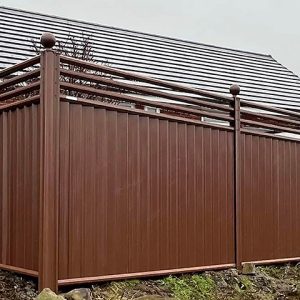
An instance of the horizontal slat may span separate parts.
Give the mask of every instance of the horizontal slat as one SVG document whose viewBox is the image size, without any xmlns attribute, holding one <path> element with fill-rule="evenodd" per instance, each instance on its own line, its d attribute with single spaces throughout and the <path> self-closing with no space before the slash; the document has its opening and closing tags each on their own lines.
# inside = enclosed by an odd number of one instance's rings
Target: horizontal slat
<svg viewBox="0 0 300 300">
<path fill-rule="evenodd" d="M 14 89 L 14 90 L 0 94 L 0 101 L 3 101 L 11 98 L 16 97 L 23 94 L 31 92 L 38 89 L 40 84 L 39 80 L 38 82 L 32 83 L 27 85 L 27 86 Z"/>
<path fill-rule="evenodd" d="M 300 142 L 300 137 L 299 135 L 299 139 L 298 139 L 294 137 L 289 137 L 281 136 L 277 134 L 268 133 L 264 132 L 262 132 L 255 130 L 244 128 L 242 128 L 241 131 L 241 133 L 248 134 L 256 136 L 260 136 L 270 138 L 274 138 L 282 140 L 289 141 Z"/>
<path fill-rule="evenodd" d="M 149 95 L 160 97 L 172 100 L 176 100 L 181 102 L 207 107 L 225 111 L 233 111 L 233 108 L 224 105 L 206 101 L 190 98 L 192 97 L 180 96 L 174 95 L 166 92 L 162 92 L 151 88 L 146 88 L 142 87 L 132 84 L 127 84 L 119 82 L 114 80 L 106 79 L 100 76 L 91 75 L 63 69 L 61 69 L 60 74 L 66 76 L 70 76 L 68 77 L 92 81 L 98 83 L 104 84 L 115 87 L 122 88 L 132 91 L 143 93 Z"/>
<path fill-rule="evenodd" d="M 31 79 L 38 77 L 40 74 L 40 70 L 38 69 L 31 71 L 25 73 L 21 75 L 14 76 L 14 77 L 9 79 L 2 82 L 0 82 L 0 92 L 1 94 L 1 89 L 4 89 L 8 87 L 25 81 Z"/>
<path fill-rule="evenodd" d="M 297 121 L 293 119 L 289 119 L 286 117 L 282 117 L 260 113 L 255 112 L 247 111 L 243 109 L 241 109 L 241 113 L 244 115 L 246 115 L 253 116 L 257 118 L 261 118 L 265 120 L 269 120 L 283 122 L 289 124 L 299 125 L 300 127 L 300 121 Z"/>
<path fill-rule="evenodd" d="M 33 38 L 37 43 L 41 33 L 47 31 L 55 33 L 58 40 L 63 40 L 70 34 L 79 42 L 83 32 L 90 37 L 96 60 L 100 62 L 106 59 L 111 66 L 130 72 L 139 72 L 158 79 L 183 84 L 188 84 L 210 93 L 221 93 L 228 96 L 228 88 L 231 83 L 238 83 L 242 89 L 241 96 L 250 101 L 259 101 L 277 106 L 291 106 L 297 107 L 300 99 L 300 81 L 297 76 L 274 60 L 271 56 L 192 42 L 149 34 L 142 33 L 84 22 L 28 12 L 21 12 L 14 9 L 0 8 L 0 14 L 3 19 L 3 29 L 0 35 L 5 54 L 0 59 L 6 55 L 8 61 L 14 63 L 27 56 L 34 54 L 30 39 Z M 18 50 L 11 49 L 6 45 L 11 45 Z M 14 20 L 15 26 L 9 26 Z M 11 58 L 7 57 L 11 52 Z"/>
<path fill-rule="evenodd" d="M 203 266 L 187 268 L 174 269 L 154 271 L 134 273 L 121 274 L 102 276 L 88 277 L 80 278 L 64 279 L 58 280 L 58 284 L 62 286 L 78 284 L 86 283 L 90 283 L 102 281 L 117 280 L 124 279 L 137 278 L 154 276 L 158 276 L 174 274 L 188 273 L 212 270 L 220 270 L 224 269 L 233 268 L 237 265 L 234 264 L 222 264 L 224 265 L 219 265 Z"/>
<path fill-rule="evenodd" d="M 157 77 L 165 74 L 169 78 L 176 78 L 176 76 L 182 77 L 183 75 L 185 79 L 194 80 L 199 84 L 206 86 L 216 87 L 220 86 L 226 88 L 225 92 L 228 93 L 229 82 L 238 82 L 242 86 L 242 90 L 243 94 L 245 93 L 265 95 L 273 97 L 287 98 L 290 99 L 290 98 L 299 99 L 300 95 L 300 85 L 296 86 L 292 88 L 287 91 L 282 85 L 282 81 L 275 82 L 267 81 L 267 83 L 258 76 L 253 79 L 249 75 L 245 74 L 245 76 L 239 76 L 234 74 L 228 75 L 224 72 L 215 73 L 214 76 L 208 76 L 212 73 L 204 72 L 200 69 L 196 70 L 189 69 L 189 74 L 180 71 L 180 68 L 165 70 L 161 63 L 159 74 L 152 73 L 155 69 L 158 73 L 157 68 L 150 68 L 149 64 L 145 64 L 146 72 L 142 70 L 139 66 L 140 62 L 129 62 L 126 65 L 126 60 L 123 55 L 122 58 L 119 60 L 123 62 L 116 64 L 116 60 L 114 60 L 114 67 L 120 68 L 125 70 L 133 64 L 136 66 L 130 70 L 135 71 L 140 70 L 141 73 L 145 72 L 150 75 L 154 75 Z M 257 85 L 253 86 L 254 81 Z M 193 77 L 188 77 L 191 75 Z"/>
<path fill-rule="evenodd" d="M 285 132 L 293 133 L 294 134 L 299 134 L 300 136 L 300 129 L 298 130 L 289 128 L 289 127 L 274 125 L 266 123 L 255 121 L 250 120 L 246 120 L 241 118 L 241 123 L 247 125 L 255 126 L 261 128 L 266 128 L 280 131 Z"/>
<path fill-rule="evenodd" d="M 24 69 L 34 65 L 40 62 L 40 56 L 36 56 L 34 57 L 29 59 L 2 70 L 0 70 L 0 78 L 1 78 L 14 73 L 18 71 L 22 71 Z"/>
<path fill-rule="evenodd" d="M 150 106 L 168 110 L 200 116 L 206 116 L 212 118 L 228 121 L 234 120 L 232 119 L 234 118 L 225 116 L 217 113 L 211 113 L 181 106 L 148 100 L 138 97 L 129 96 L 123 93 L 119 93 L 88 87 L 81 85 L 72 84 L 64 82 L 61 82 L 60 85 L 61 89 L 66 89 L 72 91 L 77 91 L 82 93 L 86 93 L 103 97 L 107 97 L 114 100 L 123 101 Z"/>
<path fill-rule="evenodd" d="M 281 264 L 285 264 L 289 262 L 300 262 L 300 257 L 293 257 L 289 258 L 284 258 L 278 259 L 264 260 L 248 262 L 243 262 L 242 265 L 246 263 L 253 263 L 255 265 L 264 265 Z"/>
<path fill-rule="evenodd" d="M 12 272 L 23 274 L 25 275 L 34 277 L 38 277 L 38 272 L 33 270 L 30 270 L 13 266 L 2 264 L 0 264 L 0 269 L 5 270 Z"/>
<path fill-rule="evenodd" d="M 255 86 L 250 84 L 250 86 L 243 84 L 241 84 L 242 89 L 242 93 L 243 98 L 254 101 L 259 100 L 263 102 L 282 106 L 283 103 L 287 103 L 291 106 L 292 105 L 298 106 L 298 94 L 294 92 L 290 89 L 286 89 L 287 84 L 282 82 L 279 84 L 278 82 L 278 88 L 281 87 L 282 91 L 273 89 L 271 84 L 270 88 L 260 87 L 258 82 L 262 82 L 262 80 L 259 81 L 250 77 L 248 78 L 256 82 Z M 217 92 L 227 94 L 228 92 L 228 88 L 225 84 L 225 80 L 222 84 L 223 86 L 222 90 L 216 90 L 217 86 L 221 84 L 216 79 L 212 82 L 210 82 L 209 78 L 199 76 L 192 82 L 187 82 L 177 77 L 170 74 L 169 75 L 156 75 L 151 72 L 143 71 L 143 73 L 146 73 L 152 76 L 153 74 L 157 78 L 165 79 L 166 76 L 167 76 L 168 81 L 179 82 L 183 83 L 192 84 L 206 91 Z M 286 91 L 285 93 L 281 92 L 285 89 Z M 134 67 L 131 71 L 135 71 Z M 289 101 L 293 98 L 293 102 Z M 226 78 L 224 76 L 224 81 Z M 242 83 L 240 80 L 239 83 Z"/>
<path fill-rule="evenodd" d="M 240 103 L 241 103 L 241 107 L 245 106 L 246 107 L 250 107 L 268 111 L 282 114 L 296 117 L 300 117 L 300 113 L 295 112 L 291 110 L 279 108 L 271 106 L 268 106 L 260 104 L 249 102 L 250 101 L 241 100 Z"/>
<path fill-rule="evenodd" d="M 102 108 L 107 108 L 116 111 L 126 112 L 132 114 L 143 115 L 153 117 L 159 119 L 169 120 L 189 124 L 197 125 L 201 125 L 207 127 L 221 129 L 231 131 L 234 129 L 230 126 L 225 126 L 214 124 L 210 122 L 206 122 L 194 120 L 162 113 L 153 113 L 139 109 L 130 108 L 98 101 L 93 100 L 89 100 L 81 98 L 76 98 L 77 100 L 72 99 L 75 97 L 70 97 L 65 95 L 61 95 L 60 98 L 63 101 L 68 102 L 74 104 L 78 104 Z"/>
<path fill-rule="evenodd" d="M 13 109 L 17 107 L 22 107 L 26 105 L 33 104 L 31 103 L 36 103 L 40 101 L 40 96 L 38 95 L 22 100 L 17 100 L 13 102 L 9 103 L 3 103 L 5 104 L 0 103 L 0 114 L 3 111 L 10 110 L 8 109 Z"/>
<path fill-rule="evenodd" d="M 220 96 L 220 95 L 199 90 L 191 87 L 184 87 L 181 85 L 175 84 L 152 78 L 147 77 L 142 75 L 134 74 L 105 66 L 92 63 L 85 62 L 69 57 L 61 56 L 61 63 L 67 63 L 85 68 L 87 68 L 104 72 L 114 75 L 123 77 L 128 79 L 137 80 L 164 87 L 183 92 L 192 93 L 202 96 L 206 97 L 210 97 L 218 100 L 232 102 L 233 100 L 232 98 L 224 96 Z"/>
</svg>

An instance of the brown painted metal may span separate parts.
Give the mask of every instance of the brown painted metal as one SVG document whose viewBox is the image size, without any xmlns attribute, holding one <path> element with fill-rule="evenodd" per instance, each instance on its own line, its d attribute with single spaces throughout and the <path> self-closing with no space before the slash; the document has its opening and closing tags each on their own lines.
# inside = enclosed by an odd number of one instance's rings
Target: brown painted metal
<svg viewBox="0 0 300 300">
<path fill-rule="evenodd" d="M 288 141 L 275 138 L 259 136 L 250 134 L 241 134 L 241 185 L 242 197 L 241 216 L 242 224 L 241 222 L 242 240 L 241 244 L 242 254 L 242 261 L 255 261 L 270 260 L 299 257 L 299 243 L 300 229 L 299 206 L 300 164 L 299 166 L 300 152 L 300 146 L 299 142 Z"/>
<path fill-rule="evenodd" d="M 210 102 L 200 101 L 194 98 L 181 95 L 175 95 L 167 92 L 163 92 L 155 89 L 151 89 L 148 87 L 143 87 L 130 84 L 123 83 L 119 81 L 104 78 L 100 76 L 93 75 L 87 74 L 80 72 L 76 72 L 68 70 L 62 69 L 60 74 L 68 77 L 80 79 L 104 84 L 108 86 L 112 86 L 135 92 L 141 93 L 145 95 L 150 95 L 172 100 L 177 100 L 184 103 L 196 105 L 208 106 L 208 107 L 226 111 L 230 111 L 233 110 L 229 107 L 224 105 L 216 104 Z"/>
<path fill-rule="evenodd" d="M 20 100 L 9 103 L 3 103 L 5 104 L 0 103 L 0 107 L 1 111 L 8 111 L 12 109 L 19 108 L 26 106 L 30 106 L 33 103 L 38 103 L 40 99 L 40 97 L 41 96 L 37 95 L 24 99 L 25 100 Z"/>
<path fill-rule="evenodd" d="M 29 79 L 35 78 L 39 76 L 40 70 L 38 69 L 30 71 L 29 71 L 21 75 L 15 76 L 10 79 L 6 80 L 2 82 L 0 82 L 0 90 L 15 84 L 20 83 Z"/>
<path fill-rule="evenodd" d="M 38 264 L 36 259 L 38 255 L 38 215 L 39 204 L 38 199 L 39 187 L 38 183 L 39 179 L 39 123 L 40 119 L 38 102 L 39 96 L 34 96 L 24 99 L 24 97 L 13 101 L 9 97 L 21 96 L 31 90 L 31 87 L 19 89 L 16 85 L 31 79 L 37 80 L 39 74 L 37 69 L 36 71 L 24 73 L 5 80 L 0 83 L 0 222 L 1 226 L 0 235 L 0 266 L 1 268 L 28 275 L 37 276 Z M 22 73 L 24 68 L 31 67 L 39 61 L 39 57 L 36 57 L 0 72 L 1 79 L 6 76 L 15 72 Z M 13 90 L 8 95 L 7 88 Z M 38 89 L 40 85 L 36 84 L 34 88 Z"/>
<path fill-rule="evenodd" d="M 38 211 L 39 205 L 38 201 L 39 185 L 39 127 L 38 125 L 40 118 L 38 105 L 32 104 L 32 105 L 20 108 L 14 108 L 10 110 L 3 110 L 0 107 L 0 264 L 9 267 L 38 271 L 38 265 L 37 261 L 38 253 Z"/>
<path fill-rule="evenodd" d="M 0 264 L 0 269 L 9 271 L 20 274 L 23 274 L 27 276 L 38 277 L 38 273 L 37 271 L 21 268 L 16 267 L 8 265 L 2 264 Z"/>
<path fill-rule="evenodd" d="M 135 73 L 128 72 L 106 66 L 102 65 L 79 60 L 74 58 L 62 56 L 60 61 L 63 63 L 68 63 L 77 66 L 91 69 L 96 70 L 110 74 L 123 77 L 132 80 L 136 80 L 146 82 L 150 84 L 158 85 L 163 87 L 173 89 L 171 90 L 177 91 L 191 93 L 198 95 L 223 101 L 224 102 L 233 102 L 232 98 L 215 93 L 209 92 L 191 87 L 187 87 L 179 84 L 167 82 L 162 80 L 160 80 Z"/>
<path fill-rule="evenodd" d="M 126 95 L 115 92 L 107 91 L 90 87 L 87 87 L 83 85 L 66 83 L 67 82 L 61 82 L 61 88 L 67 90 L 90 94 L 98 96 L 101 96 L 116 100 L 122 101 L 126 101 L 131 103 L 147 105 L 156 107 L 164 109 L 169 109 L 175 111 L 179 113 L 186 113 L 192 115 L 199 116 L 197 117 L 203 116 L 214 117 L 212 118 L 228 121 L 232 121 L 234 118 L 216 113 L 210 113 L 191 108 L 185 107 L 181 105 L 176 105 L 159 102 L 155 102 L 150 100 L 145 99 L 141 97 L 131 96 Z"/>
<path fill-rule="evenodd" d="M 266 106 L 261 104 L 255 103 L 253 103 L 249 101 L 241 100 L 241 105 L 244 107 L 250 107 L 267 111 L 272 112 L 278 113 L 289 116 L 300 117 L 300 113 L 293 110 L 278 108 L 274 106 Z"/>
<path fill-rule="evenodd" d="M 0 78 L 3 78 L 16 72 L 32 66 L 39 63 L 40 61 L 40 56 L 34 56 L 36 57 L 31 58 L 20 63 L 14 65 L 10 67 L 0 70 Z"/>
<path fill-rule="evenodd" d="M 59 136 L 59 56 L 52 51 L 47 50 L 41 53 L 41 70 L 40 113 L 40 179 L 39 184 L 40 188 L 39 205 L 40 203 L 39 222 L 39 288 L 49 287 L 53 290 L 57 291 L 58 269 L 58 209 L 59 187 L 59 158 L 58 154 Z"/>
<path fill-rule="evenodd" d="M 270 124 L 264 121 L 265 122 L 259 122 L 250 120 L 246 120 L 242 119 L 241 122 L 243 124 L 254 126 L 256 126 L 260 128 L 264 128 L 273 129 L 279 131 L 287 132 L 297 134 L 299 134 L 299 129 L 294 129 L 287 126 L 283 126 L 275 125 Z"/>
<path fill-rule="evenodd" d="M 233 191 L 233 133 L 226 130 L 213 129 L 145 116 L 133 115 L 90 106 L 84 106 L 75 101 L 73 103 L 61 102 L 60 137 L 60 166 L 59 251 L 60 255 L 59 280 L 67 279 L 146 272 L 150 273 L 166 270 L 215 265 L 234 264 Z"/>
<path fill-rule="evenodd" d="M 253 135 L 257 136 L 266 137 L 274 138 L 274 136 L 277 140 L 292 141 L 299 142 L 299 138 L 291 136 L 282 136 L 276 135 L 276 137 L 274 133 L 271 133 L 261 132 L 254 129 L 254 130 L 247 129 L 241 128 L 241 133 L 244 133 Z"/>
<path fill-rule="evenodd" d="M 232 131 L 234 127 L 210 123 L 182 117 L 175 115 L 160 113 L 159 114 L 139 109 L 130 108 L 99 101 L 89 100 L 82 98 L 76 98 L 76 103 L 79 103 L 85 106 L 89 106 L 105 108 L 109 110 L 124 112 L 127 112 L 131 114 L 156 117 L 154 118 L 165 120 L 173 120 L 177 122 L 188 124 L 199 125 L 206 127 L 220 129 L 228 131 Z M 61 101 L 69 102 L 70 103 L 74 103 L 74 99 L 73 101 L 69 96 L 61 95 L 60 97 Z"/>
<path fill-rule="evenodd" d="M 240 174 L 240 164 L 241 160 L 240 155 L 240 131 L 241 127 L 240 112 L 240 98 L 234 95 L 234 151 L 234 200 L 235 206 L 234 204 L 235 216 L 235 261 L 238 269 L 241 267 L 241 229 L 240 231 L 241 221 L 240 211 L 241 203 L 241 197 Z"/>
<path fill-rule="evenodd" d="M 242 115 L 249 115 L 254 119 L 260 120 L 263 118 L 265 122 L 269 120 L 278 123 L 278 124 L 287 125 L 285 129 L 287 129 L 292 125 L 300 125 L 300 121 L 297 121 L 293 119 L 289 118 L 285 117 L 287 116 L 282 117 L 271 115 L 267 115 L 267 114 L 247 111 L 245 109 L 241 110 L 241 112 Z M 248 118 L 250 117 L 248 116 Z"/>
<path fill-rule="evenodd" d="M 173 269 L 154 271 L 149 272 L 129 273 L 113 275 L 98 276 L 92 277 L 75 278 L 59 280 L 58 284 L 62 286 L 82 284 L 98 282 L 103 281 L 108 281 L 125 279 L 149 277 L 166 275 L 177 274 L 191 273 L 198 272 L 202 272 L 212 270 L 222 270 L 236 267 L 235 264 L 224 264 L 222 265 L 215 265 L 200 267 Z"/>
<path fill-rule="evenodd" d="M 12 99 L 17 96 L 23 95 L 24 94 L 29 93 L 35 90 L 38 90 L 40 86 L 40 83 L 38 82 L 34 82 L 36 83 L 33 83 L 23 87 L 19 87 L 11 91 L 2 93 L 0 95 L 0 101 L 3 101 L 8 99 Z"/>
<path fill-rule="evenodd" d="M 252 261 L 250 262 L 256 265 L 264 265 L 281 264 L 293 262 L 300 262 L 300 257 L 288 257 L 290 258 L 275 259 L 265 260 L 256 261 Z M 242 264 L 246 263 L 248 262 L 245 262 Z"/>
<path fill-rule="evenodd" d="M 60 87 L 113 97 L 128 101 L 140 99 L 144 104 L 153 104 L 145 95 L 163 96 L 169 100 L 173 95 L 168 92 L 158 92 L 151 87 L 140 89 L 138 98 L 89 87 L 82 82 L 80 86 L 59 82 L 59 56 L 49 49 L 42 53 L 40 70 L 13 77 L 0 84 L 0 109 L 0 268 L 39 277 L 39 288 L 49 287 L 56 291 L 59 285 L 176 273 L 241 266 L 245 262 L 272 263 L 299 260 L 298 239 L 300 234 L 299 201 L 299 173 L 300 143 L 292 138 L 275 136 L 278 131 L 298 133 L 298 115 L 292 111 L 253 105 L 234 97 L 234 101 L 228 101 L 227 97 L 208 95 L 223 100 L 222 104 L 194 98 L 200 91 L 167 83 L 168 88 L 187 92 L 193 96 L 178 96 L 182 102 L 195 101 L 195 106 L 183 110 L 201 115 L 203 108 L 212 108 L 209 112 L 216 120 L 226 110 L 228 124 L 218 124 L 178 115 L 182 108 L 177 105 L 157 103 L 157 107 L 168 107 L 174 109 L 174 114 L 156 113 L 95 100 L 60 95 Z M 8 94 L 5 89 L 40 73 L 41 79 L 34 89 L 40 88 L 40 95 L 11 100 L 12 95 L 25 96 L 31 88 L 18 88 Z M 164 86 L 165 82 L 105 67 L 108 72 Z M 90 70 L 98 69 L 97 65 L 63 57 L 63 63 L 73 63 Z M 34 59 L 0 74 L 19 72 L 38 62 Z M 247 111 L 248 106 L 264 111 L 261 117 L 257 111 Z M 74 72 L 63 71 L 64 75 L 80 76 Z M 274 112 L 281 115 L 269 117 L 264 114 Z M 262 131 L 263 127 L 274 129 L 274 132 Z M 94 76 L 88 75 L 91 80 L 98 81 Z M 79 78 L 87 79 L 87 75 L 83 74 Z"/>
</svg>

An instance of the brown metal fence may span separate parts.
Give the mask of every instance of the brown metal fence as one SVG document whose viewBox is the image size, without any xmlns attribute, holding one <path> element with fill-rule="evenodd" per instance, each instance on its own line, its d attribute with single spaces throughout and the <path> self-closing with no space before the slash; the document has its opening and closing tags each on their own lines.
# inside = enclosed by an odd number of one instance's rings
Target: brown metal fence
<svg viewBox="0 0 300 300">
<path fill-rule="evenodd" d="M 1 216 L 0 214 L 1 228 L 0 242 L 1 248 L 1 264 L 8 265 L 28 270 L 36 275 L 38 268 L 36 258 L 38 255 L 38 227 L 36 226 L 38 222 L 38 198 L 39 160 L 38 155 L 39 151 L 39 128 L 38 123 L 39 115 L 38 106 L 33 104 L 29 107 L 17 108 L 13 110 L 2 111 L 0 115 L 0 138 L 1 142 L 0 155 L 0 164 Z"/>
<path fill-rule="evenodd" d="M 0 246 L 0 267 L 39 277 L 40 288 L 49 287 L 55 290 L 58 286 L 76 283 L 234 267 L 248 261 L 264 263 L 299 259 L 298 237 L 300 232 L 298 184 L 298 169 L 299 142 L 289 137 L 278 136 L 279 132 L 299 133 L 299 113 L 264 106 L 237 99 L 237 90 L 232 89 L 233 98 L 223 96 L 130 73 L 107 67 L 60 56 L 50 50 L 45 50 L 41 56 L 1 71 L 0 94 L 0 167 L 1 223 Z M 157 90 L 155 86 L 164 87 L 165 91 Z"/>
<path fill-rule="evenodd" d="M 300 234 L 300 220 L 299 216 L 300 208 L 299 192 L 300 178 L 300 146 L 299 142 L 284 140 L 261 136 L 242 134 L 241 141 L 241 184 L 242 198 L 241 209 L 241 222 L 242 230 L 241 253 L 242 261 L 256 261 L 273 260 L 281 258 L 292 258 L 299 259 L 299 247 L 298 242 Z"/>
</svg>

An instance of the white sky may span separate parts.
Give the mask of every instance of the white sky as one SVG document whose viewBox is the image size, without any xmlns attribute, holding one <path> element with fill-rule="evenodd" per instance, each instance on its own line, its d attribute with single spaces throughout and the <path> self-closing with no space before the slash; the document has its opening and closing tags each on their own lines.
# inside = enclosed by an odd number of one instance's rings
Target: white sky
<svg viewBox="0 0 300 300">
<path fill-rule="evenodd" d="M 210 44 L 249 51 L 270 54 L 278 61 L 300 76 L 300 0 L 186 0 L 72 0 L 0 0 L 0 5 L 49 14 L 106 25 L 157 34 Z"/>
</svg>

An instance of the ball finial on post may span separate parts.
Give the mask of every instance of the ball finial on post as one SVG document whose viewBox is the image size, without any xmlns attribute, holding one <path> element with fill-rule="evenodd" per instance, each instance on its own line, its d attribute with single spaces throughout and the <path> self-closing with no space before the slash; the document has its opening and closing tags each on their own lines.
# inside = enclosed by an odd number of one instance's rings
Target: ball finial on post
<svg viewBox="0 0 300 300">
<path fill-rule="evenodd" d="M 238 94 L 239 96 L 240 90 L 240 89 L 239 85 L 235 84 L 234 84 L 230 86 L 230 92 L 235 98 Z"/>
<path fill-rule="evenodd" d="M 40 39 L 40 42 L 44 48 L 49 49 L 53 48 L 56 42 L 56 38 L 55 37 L 52 33 L 46 32 L 47 33 L 43 33 Z"/>
</svg>

